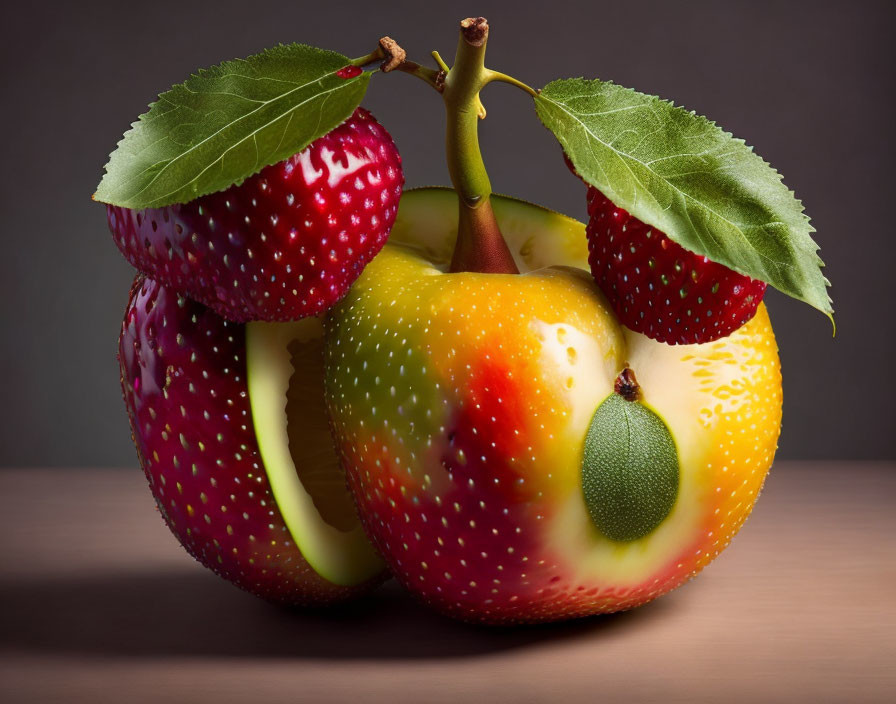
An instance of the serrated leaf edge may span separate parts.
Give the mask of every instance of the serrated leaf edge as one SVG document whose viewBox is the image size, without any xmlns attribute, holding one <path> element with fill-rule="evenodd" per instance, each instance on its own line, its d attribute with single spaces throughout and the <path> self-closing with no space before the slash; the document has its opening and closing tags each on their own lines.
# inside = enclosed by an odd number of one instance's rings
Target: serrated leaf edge
<svg viewBox="0 0 896 704">
<path fill-rule="evenodd" d="M 666 104 L 675 109 L 684 111 L 711 128 L 717 130 L 722 134 L 745 148 L 768 169 L 778 182 L 785 188 L 798 206 L 798 212 L 804 219 L 805 232 L 813 248 L 812 250 L 801 250 L 813 257 L 814 263 L 822 270 L 826 265 L 818 254 L 820 247 L 810 235 L 816 230 L 805 212 L 805 208 L 801 199 L 797 198 L 795 192 L 784 183 L 782 175 L 744 140 L 727 131 L 712 120 L 703 115 L 655 95 L 635 91 L 647 98 L 656 100 Z M 587 79 L 583 77 L 578 78 L 558 79 L 549 83 L 542 89 L 538 91 L 535 101 L 541 100 L 554 106 L 568 115 L 591 137 L 605 146 L 614 153 L 638 163 L 646 169 L 654 173 L 650 166 L 632 156 L 618 152 L 613 146 L 605 142 L 592 132 L 572 113 L 559 103 L 544 95 L 544 90 L 556 82 L 571 82 L 592 83 L 617 86 L 627 90 L 631 90 L 612 81 L 599 79 Z M 781 291 L 786 295 L 797 298 L 825 314 L 830 320 L 835 332 L 836 328 L 833 316 L 832 300 L 829 293 L 831 282 L 822 274 L 828 305 L 827 309 L 819 307 L 809 301 L 785 291 Z M 749 243 L 739 226 L 727 219 L 708 206 L 700 204 L 714 216 L 728 223 Z M 661 175 L 656 176 L 663 180 L 685 199 L 696 203 L 694 198 L 680 189 Z M 552 133 L 566 152 L 569 145 L 565 140 L 546 125 L 544 126 Z M 739 273 L 746 276 L 752 275 L 736 265 L 725 264 Z M 613 191 L 606 195 L 613 203 L 618 202 L 619 196 L 617 192 Z M 677 237 L 677 233 L 669 232 L 663 232 L 671 239 L 680 244 Z M 707 251 L 698 251 L 692 247 L 690 248 L 698 254 L 704 256 L 711 256 Z M 597 184 L 591 184 L 584 176 L 580 175 L 583 180 L 596 188 L 601 189 Z M 657 223 L 649 222 L 645 219 L 646 224 L 661 229 Z M 585 94 L 581 96 L 571 96 L 571 100 L 577 97 L 587 98 L 592 96 Z M 641 181 L 626 165 L 635 180 Z M 769 259 L 764 255 L 753 248 L 761 258 Z M 788 263 L 775 263 L 793 269 Z M 644 191 L 653 196 L 645 186 Z M 615 195 L 617 200 L 611 197 Z M 573 156 L 569 155 L 571 161 Z"/>
<path fill-rule="evenodd" d="M 176 109 L 176 105 L 168 100 L 167 96 L 178 88 L 186 88 L 186 84 L 193 79 L 200 79 L 214 73 L 226 64 L 237 62 L 248 63 L 246 58 L 237 58 L 224 60 L 213 66 L 201 68 L 190 74 L 188 78 L 174 85 L 158 95 L 156 100 L 148 104 L 145 112 L 141 114 L 134 120 L 116 143 L 115 149 L 110 152 L 103 168 L 103 177 L 91 197 L 93 201 L 125 207 L 132 207 L 124 202 L 116 202 L 103 196 L 104 184 L 109 176 L 109 167 L 113 156 L 125 143 L 140 125 L 160 117 L 166 113 L 153 115 L 152 111 L 161 103 L 166 102 L 172 105 L 172 109 Z M 350 62 L 349 58 L 339 53 L 306 44 L 298 43 L 285 44 L 279 43 L 252 56 L 262 56 L 279 52 L 288 49 L 302 47 L 324 52 L 337 56 L 345 60 L 346 65 Z M 190 147 L 190 149 L 171 160 L 161 169 L 160 173 L 188 153 L 232 124 L 229 123 L 197 144 Z M 257 173 L 270 164 L 259 164 L 257 160 L 252 171 L 240 179 L 235 181 L 225 188 L 209 193 L 219 192 L 233 186 L 239 185 L 244 181 Z M 337 74 L 335 70 L 314 80 L 298 86 L 284 94 L 277 96 L 278 99 Z M 199 177 L 219 162 L 233 147 L 230 147 L 217 159 L 180 188 L 185 188 L 191 183 L 195 182 Z M 137 206 L 139 209 L 175 204 L 167 202 L 164 196 L 156 199 L 147 205 Z M 370 80 L 371 72 L 365 72 L 351 79 L 346 79 L 346 84 L 359 80 Z M 314 141 L 314 137 L 298 149 L 296 153 L 301 151 Z M 146 171 L 143 170 L 123 183 L 128 183 Z M 131 199 L 150 186 L 152 181 L 131 197 Z M 194 196 L 191 200 L 209 194 L 203 193 Z M 308 100 L 304 102 L 294 107 L 293 111 L 297 109 Z M 253 113 L 249 113 L 238 119 L 243 119 Z M 252 80 L 253 76 L 240 76 Z M 224 73 L 222 75 L 217 77 L 227 77 Z M 309 100 L 319 97 L 319 94 Z M 280 79 L 266 79 L 275 81 Z M 262 104 L 267 105 L 270 100 Z M 287 127 L 292 119 L 291 115 Z M 260 130 L 256 129 L 253 134 Z M 171 195 L 174 191 L 166 195 Z"/>
</svg>

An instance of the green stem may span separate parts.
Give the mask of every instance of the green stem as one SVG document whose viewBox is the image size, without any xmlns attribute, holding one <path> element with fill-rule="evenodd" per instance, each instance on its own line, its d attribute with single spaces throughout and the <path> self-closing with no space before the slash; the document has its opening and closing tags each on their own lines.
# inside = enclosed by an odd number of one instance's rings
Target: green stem
<svg viewBox="0 0 896 704">
<path fill-rule="evenodd" d="M 484 67 L 484 58 L 488 34 L 488 25 L 484 18 L 472 18 L 462 21 L 455 63 L 445 78 L 443 94 L 447 116 L 446 150 L 449 172 L 459 200 L 458 236 L 450 268 L 451 272 L 469 271 L 492 273 L 519 273 L 513 258 L 501 233 L 490 202 L 491 186 L 479 148 L 478 135 L 478 121 L 485 113 L 478 95 L 483 86 L 495 78 L 494 73 Z"/>
<path fill-rule="evenodd" d="M 509 75 L 494 71 L 489 71 L 489 81 L 497 81 L 507 83 L 521 89 L 533 97 L 537 97 L 539 92 L 521 81 Z"/>
<path fill-rule="evenodd" d="M 387 58 L 386 54 L 382 48 L 378 46 L 376 50 L 367 55 L 350 60 L 350 65 L 360 68 L 364 68 L 368 65 L 378 61 L 382 61 Z"/>
<path fill-rule="evenodd" d="M 417 77 L 421 79 L 432 87 L 441 92 L 443 88 L 443 83 L 445 75 L 444 72 L 435 70 L 421 65 L 411 61 L 405 61 L 395 67 L 395 69 Z"/>
<path fill-rule="evenodd" d="M 434 50 L 431 53 L 432 58 L 434 59 L 442 71 L 443 71 L 447 74 L 450 69 L 446 63 L 442 58 L 439 53 L 439 52 Z"/>
</svg>

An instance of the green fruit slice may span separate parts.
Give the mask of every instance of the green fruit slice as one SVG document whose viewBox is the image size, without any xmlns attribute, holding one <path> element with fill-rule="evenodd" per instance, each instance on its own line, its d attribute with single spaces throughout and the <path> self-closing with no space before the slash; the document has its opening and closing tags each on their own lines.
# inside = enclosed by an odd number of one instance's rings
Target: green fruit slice
<svg viewBox="0 0 896 704">
<path fill-rule="evenodd" d="M 348 586 L 360 583 L 379 574 L 386 567 L 366 538 L 347 489 L 330 434 L 324 400 L 323 327 L 320 318 L 307 318 L 289 323 L 252 322 L 246 325 L 247 378 L 254 428 L 267 476 L 278 507 L 297 546 L 313 569 L 326 579 L 338 585 Z"/>
</svg>

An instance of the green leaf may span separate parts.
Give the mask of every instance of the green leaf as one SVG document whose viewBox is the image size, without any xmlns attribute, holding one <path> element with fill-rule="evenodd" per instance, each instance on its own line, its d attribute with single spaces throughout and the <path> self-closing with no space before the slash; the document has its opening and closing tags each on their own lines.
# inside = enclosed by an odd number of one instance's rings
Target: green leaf
<svg viewBox="0 0 896 704">
<path fill-rule="evenodd" d="M 585 442 L 582 476 L 584 497 L 591 519 L 602 534 L 614 541 L 632 541 L 648 535 L 668 516 L 677 498 L 679 483 L 679 461 L 674 441 L 666 425 L 658 415 L 638 401 L 628 401 L 614 392 L 599 406 L 592 419 Z"/>
<path fill-rule="evenodd" d="M 705 118 L 660 99 L 600 80 L 567 79 L 550 82 L 535 99 L 536 110 L 543 123 L 553 132 L 580 175 L 616 204 L 685 248 L 753 278 L 762 280 L 791 296 L 805 302 L 832 317 L 833 310 L 816 245 L 809 234 L 814 231 L 794 194 L 782 183 L 780 175 L 740 139 L 736 139 Z"/>
<path fill-rule="evenodd" d="M 276 46 L 244 60 L 232 60 L 201 71 L 161 95 L 122 138 L 106 166 L 106 172 L 93 199 L 134 209 L 181 203 L 236 185 L 265 167 L 293 155 L 346 120 L 358 106 L 366 90 L 371 74 L 366 72 L 346 80 L 335 73 L 351 61 L 344 55 L 298 44 Z"/>
</svg>

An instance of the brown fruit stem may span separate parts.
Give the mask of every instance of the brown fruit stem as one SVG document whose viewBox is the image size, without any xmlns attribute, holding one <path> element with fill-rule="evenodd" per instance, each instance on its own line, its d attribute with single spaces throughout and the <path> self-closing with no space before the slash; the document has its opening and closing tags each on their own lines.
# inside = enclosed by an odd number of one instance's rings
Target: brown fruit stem
<svg viewBox="0 0 896 704">
<path fill-rule="evenodd" d="M 639 385 L 632 369 L 626 366 L 616 378 L 613 391 L 627 401 L 636 401 L 640 399 L 641 394 Z"/>
<path fill-rule="evenodd" d="M 380 39 L 376 49 L 371 53 L 351 61 L 350 65 L 360 68 L 376 63 L 380 63 L 380 70 L 384 73 L 399 71 L 413 75 L 421 79 L 439 92 L 442 92 L 445 70 L 434 70 L 407 59 L 407 55 L 404 49 L 392 38 L 385 36 Z"/>
</svg>

